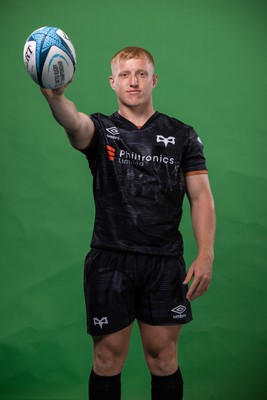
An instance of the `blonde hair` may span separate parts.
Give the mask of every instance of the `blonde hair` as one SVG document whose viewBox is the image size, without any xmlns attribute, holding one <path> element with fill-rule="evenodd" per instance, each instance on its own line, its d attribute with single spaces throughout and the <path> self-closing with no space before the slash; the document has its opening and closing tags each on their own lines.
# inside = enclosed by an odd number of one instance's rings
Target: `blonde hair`
<svg viewBox="0 0 267 400">
<path fill-rule="evenodd" d="M 150 52 L 145 49 L 140 47 L 130 46 L 122 49 L 115 54 L 111 59 L 111 69 L 117 61 L 119 62 L 125 60 L 134 59 L 145 58 L 154 65 L 154 61 L 153 57 Z"/>
</svg>

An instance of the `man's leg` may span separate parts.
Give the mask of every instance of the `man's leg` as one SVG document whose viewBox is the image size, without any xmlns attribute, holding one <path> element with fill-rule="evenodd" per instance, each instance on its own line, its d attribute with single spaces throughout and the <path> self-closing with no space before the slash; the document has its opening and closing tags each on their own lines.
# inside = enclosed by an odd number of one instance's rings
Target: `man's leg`
<svg viewBox="0 0 267 400">
<path fill-rule="evenodd" d="M 181 329 L 181 325 L 171 326 L 152 326 L 139 321 L 139 326 L 143 344 L 145 358 L 152 377 L 151 383 L 152 383 L 151 395 L 152 400 L 181 400 L 183 397 L 183 379 L 178 364 L 178 357 L 177 353 L 178 347 L 178 340 Z"/>
<path fill-rule="evenodd" d="M 94 364 L 89 381 L 89 399 L 92 400 L 121 400 L 120 375 L 127 356 L 129 346 L 131 330 L 132 330 L 132 323 L 131 325 L 115 333 L 103 336 L 93 336 L 94 354 Z"/>
</svg>

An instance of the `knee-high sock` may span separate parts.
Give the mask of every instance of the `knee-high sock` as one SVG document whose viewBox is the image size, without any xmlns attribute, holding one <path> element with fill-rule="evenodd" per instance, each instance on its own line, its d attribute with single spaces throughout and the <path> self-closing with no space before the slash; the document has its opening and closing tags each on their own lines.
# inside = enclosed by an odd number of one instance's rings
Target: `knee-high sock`
<svg viewBox="0 0 267 400">
<path fill-rule="evenodd" d="M 151 385 L 152 383 L 151 392 L 151 400 L 182 400 L 183 396 L 183 381 L 180 369 L 178 369 L 175 373 L 169 376 L 158 376 L 152 375 Z"/>
<path fill-rule="evenodd" d="M 121 400 L 121 374 L 114 376 L 100 376 L 96 374 L 92 369 L 89 380 L 89 400 Z"/>
</svg>

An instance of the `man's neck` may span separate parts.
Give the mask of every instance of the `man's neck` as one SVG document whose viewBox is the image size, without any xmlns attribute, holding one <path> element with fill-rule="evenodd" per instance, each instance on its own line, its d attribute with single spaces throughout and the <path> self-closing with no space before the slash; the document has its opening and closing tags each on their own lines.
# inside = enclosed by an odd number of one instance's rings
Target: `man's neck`
<svg viewBox="0 0 267 400">
<path fill-rule="evenodd" d="M 150 107 L 146 107 L 146 109 L 138 109 L 134 107 L 128 107 L 120 106 L 118 113 L 123 117 L 130 121 L 131 122 L 135 125 L 139 127 L 142 127 L 150 118 L 155 112 L 153 106 Z"/>
</svg>

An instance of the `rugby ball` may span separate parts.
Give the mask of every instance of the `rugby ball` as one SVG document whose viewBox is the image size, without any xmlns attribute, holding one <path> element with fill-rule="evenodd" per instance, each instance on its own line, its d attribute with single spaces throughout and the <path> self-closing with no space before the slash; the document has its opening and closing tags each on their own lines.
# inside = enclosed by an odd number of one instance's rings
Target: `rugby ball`
<svg viewBox="0 0 267 400">
<path fill-rule="evenodd" d="M 66 33 L 56 27 L 47 26 L 38 29 L 31 33 L 26 41 L 23 52 L 23 57 L 25 68 L 33 80 L 39 85 L 45 88 L 56 89 L 68 83 L 72 78 L 76 68 L 76 55 L 74 47 Z"/>
</svg>

